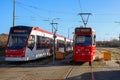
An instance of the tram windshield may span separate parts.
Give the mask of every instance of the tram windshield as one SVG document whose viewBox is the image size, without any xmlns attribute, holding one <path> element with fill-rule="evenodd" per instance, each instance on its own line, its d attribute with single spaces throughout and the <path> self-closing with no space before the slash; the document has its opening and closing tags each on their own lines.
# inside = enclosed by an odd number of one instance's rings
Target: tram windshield
<svg viewBox="0 0 120 80">
<path fill-rule="evenodd" d="M 21 49 L 25 47 L 27 38 L 29 36 L 22 34 L 23 35 L 19 34 L 11 34 L 9 39 L 8 46 L 9 49 Z"/>
<path fill-rule="evenodd" d="M 92 37 L 90 35 L 86 35 L 82 36 L 83 35 L 79 35 L 75 37 L 75 45 L 83 46 L 87 46 L 92 45 Z"/>
</svg>

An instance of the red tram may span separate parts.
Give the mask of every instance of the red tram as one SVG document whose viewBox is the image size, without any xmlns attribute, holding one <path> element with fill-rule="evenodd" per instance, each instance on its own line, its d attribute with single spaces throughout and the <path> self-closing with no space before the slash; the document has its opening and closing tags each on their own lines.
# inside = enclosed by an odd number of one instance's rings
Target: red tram
<svg viewBox="0 0 120 80">
<path fill-rule="evenodd" d="M 48 56 L 51 56 L 53 53 L 53 33 L 47 31 L 37 27 L 21 26 L 13 26 L 15 27 L 11 27 L 10 30 L 7 44 L 5 58 L 6 61 L 25 61 L 32 60 Z M 56 34 L 56 44 L 55 42 L 56 47 L 56 51 L 60 51 L 64 52 L 68 50 L 68 49 L 67 47 L 72 47 L 72 45 L 71 45 L 73 41 L 71 39 L 67 39 L 64 37 L 60 35 Z M 71 49 L 73 48 L 68 48 Z M 66 47 L 64 46 L 68 46 Z"/>
<path fill-rule="evenodd" d="M 76 29 L 75 27 L 74 38 L 74 44 L 73 51 L 74 49 L 73 56 L 73 60 L 76 62 L 92 62 L 94 60 L 96 52 L 96 43 L 95 39 L 96 37 L 95 32 L 92 28 L 84 27 L 77 27 Z"/>
</svg>

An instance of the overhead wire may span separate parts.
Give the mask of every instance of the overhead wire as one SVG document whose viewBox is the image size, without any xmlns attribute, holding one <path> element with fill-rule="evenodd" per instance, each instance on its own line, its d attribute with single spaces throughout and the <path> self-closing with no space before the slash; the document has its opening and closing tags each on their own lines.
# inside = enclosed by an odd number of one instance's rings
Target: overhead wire
<svg viewBox="0 0 120 80">
<path fill-rule="evenodd" d="M 82 7 L 81 2 L 82 1 L 78 0 L 80 11 L 82 14 Z"/>
<path fill-rule="evenodd" d="M 40 16 L 37 12 L 36 14 L 36 11 L 32 11 L 35 10 L 36 10 L 40 12 L 44 11 L 48 13 L 53 12 L 51 13 L 57 14 L 61 14 L 68 15 L 66 12 L 66 14 L 61 12 L 61 13 L 56 12 L 49 10 L 41 8 L 35 7 L 37 6 L 27 5 L 26 4 L 19 2 L 21 1 L 16 1 L 17 4 L 20 4 L 18 6 L 26 10 L 27 11 L 31 12 L 31 14 L 36 15 L 41 18 L 43 18 L 40 20 L 44 21 L 44 20 L 49 18 L 49 16 L 47 17 Z M 65 20 L 62 19 L 62 21 L 75 22 L 76 22 L 76 18 L 74 21 L 73 18 L 71 20 L 70 18 L 67 20 L 63 19 Z M 29 9 L 27 8 L 32 8 L 33 10 Z M 73 15 L 74 16 L 72 13 L 69 15 Z M 66 17 L 66 19 L 67 19 L 67 18 Z"/>
<path fill-rule="evenodd" d="M 27 7 L 38 10 L 38 11 L 42 11 L 50 13 L 58 14 L 67 15 L 73 15 L 75 13 L 71 13 L 67 12 L 69 13 L 64 12 L 51 10 L 39 7 L 31 5 L 25 4 L 19 1 L 15 1 L 18 3 Z"/>
<path fill-rule="evenodd" d="M 35 16 L 35 15 L 39 17 L 39 20 L 41 17 L 41 20 L 48 19 L 48 17 L 44 17 L 39 15 L 39 14 L 34 11 L 30 9 L 27 9 L 29 8 L 33 8 L 32 9 L 42 12 L 40 11 L 44 11 L 48 13 L 53 12 L 51 13 L 58 14 L 62 14 L 67 15 L 65 13 L 59 12 L 48 10 L 44 8 L 40 8 L 39 6 L 39 8 L 35 6 L 31 5 L 28 5 L 27 3 L 27 5 L 19 1 L 16 1 L 17 4 L 20 4 L 18 6 L 28 11 Z M 96 16 L 100 15 L 104 16 L 102 15 L 115 15 L 113 14 L 107 14 L 109 13 L 104 14 L 98 13 L 94 13 L 96 14 L 92 14 Z M 81 13 L 83 9 L 82 8 L 81 2 L 82 1 L 78 0 L 80 11 Z M 74 21 L 69 19 L 70 20 L 66 20 L 67 21 L 73 22 L 77 22 L 77 20 Z M 111 22 L 107 22 L 99 21 L 100 24 L 101 23 L 109 23 Z M 72 13 L 69 15 L 74 15 Z M 98 23 L 98 22 L 92 22 L 94 23 Z M 62 20 L 62 21 L 66 21 L 64 20 Z M 25 7 L 29 7 L 27 8 Z M 118 13 L 117 15 L 119 15 Z"/>
<path fill-rule="evenodd" d="M 31 12 L 29 13 L 35 15 L 33 16 L 38 16 L 40 18 L 44 18 L 42 19 L 46 18 L 39 15 L 39 14 L 30 9 L 26 8 L 26 6 L 22 4 L 22 5 L 21 7 L 21 3 L 17 1 L 16 3 L 20 5 L 16 5 L 19 6 L 21 8 L 25 9 L 26 11 Z"/>
<path fill-rule="evenodd" d="M 52 12 L 50 13 L 61 14 L 65 14 L 63 15 L 67 14 L 66 15 L 70 14 L 68 15 L 73 15 L 73 13 L 66 13 L 64 12 L 51 10 L 39 7 L 31 5 L 25 4 L 19 1 L 16 1 L 16 3 L 20 4 L 27 7 L 35 9 L 39 11 L 44 11 L 49 13 Z M 94 15 L 120 15 L 120 13 L 94 13 Z M 82 1 L 78 0 L 79 8 L 80 8 L 80 12 L 83 12 L 83 8 L 82 7 L 81 2 Z"/>
</svg>

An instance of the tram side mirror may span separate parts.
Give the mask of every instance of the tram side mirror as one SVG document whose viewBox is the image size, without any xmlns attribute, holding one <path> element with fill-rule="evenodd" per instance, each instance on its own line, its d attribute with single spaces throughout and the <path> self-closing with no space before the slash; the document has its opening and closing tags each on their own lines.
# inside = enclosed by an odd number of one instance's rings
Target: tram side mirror
<svg viewBox="0 0 120 80">
<path fill-rule="evenodd" d="M 94 35 L 94 39 L 96 39 L 96 35 Z"/>
<path fill-rule="evenodd" d="M 93 40 L 93 45 L 96 45 L 96 35 L 94 35 Z"/>
</svg>

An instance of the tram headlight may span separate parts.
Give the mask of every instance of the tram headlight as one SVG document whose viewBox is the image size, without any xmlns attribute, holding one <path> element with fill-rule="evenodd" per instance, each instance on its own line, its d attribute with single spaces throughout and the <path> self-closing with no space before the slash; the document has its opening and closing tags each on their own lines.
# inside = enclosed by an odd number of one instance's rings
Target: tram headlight
<svg viewBox="0 0 120 80">
<path fill-rule="evenodd" d="M 80 52 L 76 51 L 76 55 L 77 54 Z"/>
<path fill-rule="evenodd" d="M 90 55 L 91 53 L 89 50 L 88 54 Z"/>
<path fill-rule="evenodd" d="M 21 51 L 24 53 L 25 53 L 25 50 Z"/>
<path fill-rule="evenodd" d="M 24 50 L 23 48 L 22 53 L 25 53 L 25 49 Z"/>
</svg>

